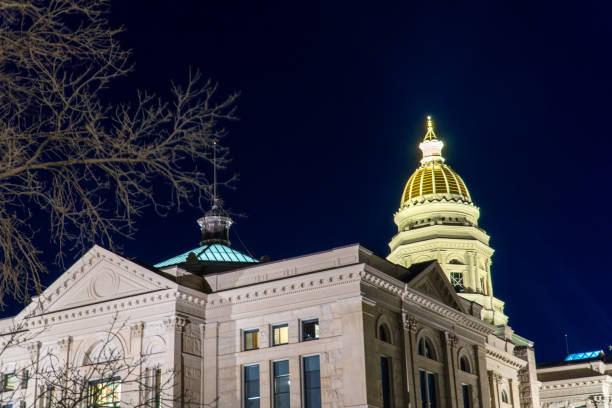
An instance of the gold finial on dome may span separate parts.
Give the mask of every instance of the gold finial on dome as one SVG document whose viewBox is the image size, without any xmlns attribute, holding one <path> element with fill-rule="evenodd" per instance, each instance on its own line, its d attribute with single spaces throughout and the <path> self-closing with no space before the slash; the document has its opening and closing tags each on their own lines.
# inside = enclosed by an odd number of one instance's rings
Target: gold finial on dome
<svg viewBox="0 0 612 408">
<path fill-rule="evenodd" d="M 431 116 L 427 116 L 427 132 L 425 136 L 424 140 L 436 140 L 437 138 L 433 129 L 433 125 L 432 121 Z"/>
</svg>

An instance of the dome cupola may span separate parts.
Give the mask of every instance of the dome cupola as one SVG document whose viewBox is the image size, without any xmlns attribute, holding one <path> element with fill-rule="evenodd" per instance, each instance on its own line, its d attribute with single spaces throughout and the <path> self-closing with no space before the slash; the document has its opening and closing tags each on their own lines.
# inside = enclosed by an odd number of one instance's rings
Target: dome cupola
<svg viewBox="0 0 612 408">
<path fill-rule="evenodd" d="M 431 116 L 427 117 L 427 132 L 423 141 L 419 146 L 423 154 L 420 167 L 416 169 L 407 182 L 402 195 L 400 208 L 405 206 L 418 205 L 426 202 L 445 201 L 462 202 L 460 203 L 472 204 L 471 198 L 465 184 L 459 175 L 451 169 L 451 167 L 445 164 L 445 160 L 441 153 L 445 143 L 438 139 L 434 131 Z"/>
</svg>

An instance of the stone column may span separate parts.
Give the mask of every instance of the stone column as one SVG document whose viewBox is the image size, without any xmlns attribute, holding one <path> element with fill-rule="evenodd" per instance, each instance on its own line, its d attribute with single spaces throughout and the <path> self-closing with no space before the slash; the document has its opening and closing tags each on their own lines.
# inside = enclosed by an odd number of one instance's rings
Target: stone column
<svg viewBox="0 0 612 408">
<path fill-rule="evenodd" d="M 58 348 L 60 352 L 60 356 L 58 356 L 58 361 L 61 365 L 63 359 L 64 369 L 66 370 L 66 374 L 64 380 L 63 389 L 60 395 L 62 396 L 69 390 L 73 388 L 68 383 L 70 376 L 69 372 L 71 368 L 70 365 L 70 359 L 71 347 L 73 339 L 70 335 L 58 341 Z"/>
<path fill-rule="evenodd" d="M 133 374 L 137 379 L 138 403 L 144 403 L 146 400 L 146 389 L 144 386 L 145 377 L 143 371 L 143 357 L 144 353 L 143 346 L 143 338 L 144 322 L 139 322 L 130 326 L 130 353 L 132 358 L 138 358 L 138 370 Z"/>
<path fill-rule="evenodd" d="M 457 408 L 458 404 L 456 377 L 456 367 L 455 360 L 457 339 L 455 335 L 448 332 L 444 332 L 445 358 L 446 361 L 445 368 L 447 380 L 447 393 L 449 402 L 448 407 Z"/>
<path fill-rule="evenodd" d="M 169 400 L 172 401 L 172 405 L 176 407 L 183 407 L 184 401 L 184 374 L 182 368 L 183 364 L 182 359 L 183 329 L 187 323 L 186 319 L 180 316 L 173 316 L 163 321 L 164 327 L 168 334 L 168 347 L 167 352 L 169 356 L 166 366 L 170 371 L 173 378 L 174 385 L 170 391 L 166 393 Z"/>
<path fill-rule="evenodd" d="M 503 377 L 497 373 L 493 371 L 489 371 L 489 380 L 492 398 L 491 399 L 491 408 L 501 408 L 501 401 L 500 384 Z"/>
<path fill-rule="evenodd" d="M 409 359 L 407 363 L 407 376 L 409 378 L 411 374 L 413 379 L 409 397 L 410 406 L 417 408 L 422 404 L 420 392 L 418 390 L 420 386 L 419 371 L 416 362 L 416 357 L 418 354 L 418 347 L 416 339 L 417 321 L 412 317 L 408 317 L 404 322 L 404 334 L 407 339 L 406 345 L 407 347 L 406 354 Z"/>
<path fill-rule="evenodd" d="M 218 322 L 208 322 L 201 325 L 202 341 L 202 389 L 202 406 L 209 406 L 213 407 L 218 406 L 218 400 L 219 396 L 218 389 L 218 378 L 219 374 L 218 365 Z"/>
<path fill-rule="evenodd" d="M 405 312 L 402 312 L 402 323 L 403 331 L 402 329 L 403 338 L 405 370 L 404 368 L 405 376 L 405 396 L 404 401 L 407 401 L 410 406 L 414 407 L 416 403 L 415 397 L 416 391 L 415 385 L 416 379 L 413 372 L 413 357 L 412 352 L 411 329 L 411 325 L 407 319 Z M 413 325 L 416 326 L 416 323 L 413 318 Z"/>
<path fill-rule="evenodd" d="M 486 349 L 482 346 L 478 345 L 474 346 L 475 350 L 476 360 L 476 366 L 479 381 L 478 385 L 480 404 L 481 407 L 487 407 L 492 405 L 492 400 L 490 390 L 490 386 L 488 380 L 488 375 L 486 367 Z"/>
<path fill-rule="evenodd" d="M 29 376 L 34 378 L 34 387 L 27 386 L 30 391 L 33 387 L 33 391 L 27 393 L 28 397 L 33 403 L 37 401 L 39 397 L 38 385 L 40 352 L 41 346 L 41 342 L 37 341 L 36 342 L 30 343 L 25 346 L 30 356 L 34 373 L 30 373 Z M 34 406 L 28 403 L 27 406 Z"/>
<path fill-rule="evenodd" d="M 515 408 L 520 408 L 520 400 L 519 385 L 517 380 L 509 379 L 509 385 L 511 396 L 512 401 L 512 406 Z"/>
</svg>

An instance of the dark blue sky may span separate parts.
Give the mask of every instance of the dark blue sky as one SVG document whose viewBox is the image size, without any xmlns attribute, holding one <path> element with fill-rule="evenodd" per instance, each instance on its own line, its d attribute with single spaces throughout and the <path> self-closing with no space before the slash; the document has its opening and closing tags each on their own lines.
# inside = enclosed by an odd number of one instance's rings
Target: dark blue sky
<svg viewBox="0 0 612 408">
<path fill-rule="evenodd" d="M 609 266 L 611 217 L 609 180 L 612 170 L 608 124 L 610 116 L 612 7 L 602 2 L 506 2 L 484 2 L 468 6 L 435 2 L 345 2 L 127 1 L 113 1 L 112 25 L 126 25 L 123 45 L 134 50 L 135 72 L 120 87 L 123 93 L 138 87 L 164 93 L 171 79 L 182 81 L 193 66 L 221 83 L 221 92 L 242 91 L 238 104 L 240 121 L 230 124 L 231 171 L 241 174 L 236 191 L 222 193 L 228 208 L 248 215 L 236 222 L 234 229 L 252 254 L 280 259 L 358 242 L 384 257 L 389 253 L 387 243 L 396 231 L 392 218 L 398 206 L 404 183 L 418 164 L 426 114 L 433 115 L 438 136 L 445 141 L 447 162 L 462 176 L 481 211 L 480 225 L 490 234 L 495 253 L 492 270 L 495 295 L 504 300 L 513 329 L 536 342 L 537 359 L 541 362 L 564 358 L 563 333 L 569 334 L 570 352 L 603 348 L 612 343 Z M 136 240 L 123 243 L 125 254 L 153 264 L 198 245 L 197 211 L 189 210 L 162 219 L 151 213 L 141 220 Z M 244 249 L 234 233 L 234 246 Z"/>
</svg>

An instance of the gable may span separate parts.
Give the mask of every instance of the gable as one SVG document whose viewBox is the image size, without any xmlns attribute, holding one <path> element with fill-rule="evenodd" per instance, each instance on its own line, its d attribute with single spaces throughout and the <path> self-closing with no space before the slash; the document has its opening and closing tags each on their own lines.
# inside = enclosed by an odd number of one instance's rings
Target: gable
<svg viewBox="0 0 612 408">
<path fill-rule="evenodd" d="M 98 303 L 129 296 L 167 289 L 176 286 L 174 282 L 146 268 L 103 248 L 96 245 L 90 250 L 65 272 L 38 297 L 44 312 L 53 312 Z M 24 314 L 33 304 L 19 314 Z"/>
<path fill-rule="evenodd" d="M 427 263 L 429 264 L 408 282 L 408 287 L 412 288 L 453 308 L 465 314 L 466 312 L 456 292 L 446 277 L 441 267 L 437 261 Z"/>
</svg>

